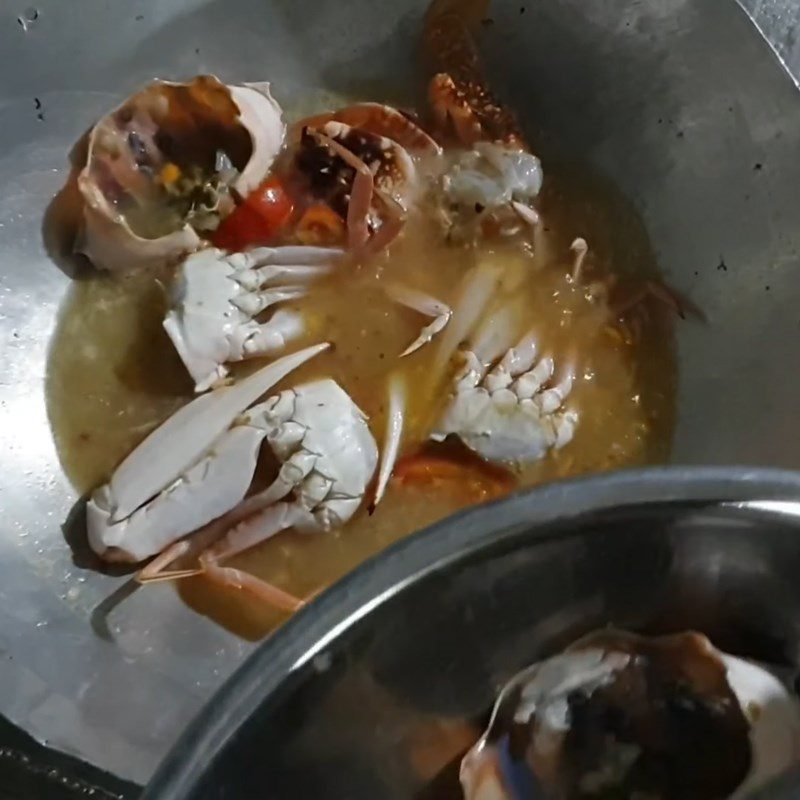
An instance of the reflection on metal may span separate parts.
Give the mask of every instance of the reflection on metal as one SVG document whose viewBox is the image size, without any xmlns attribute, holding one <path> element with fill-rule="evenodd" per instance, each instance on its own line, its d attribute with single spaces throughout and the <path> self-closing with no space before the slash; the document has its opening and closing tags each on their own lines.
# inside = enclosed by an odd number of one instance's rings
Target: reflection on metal
<svg viewBox="0 0 800 800">
<path fill-rule="evenodd" d="M 69 278 L 52 261 L 59 244 L 42 235 L 41 215 L 68 175 L 67 153 L 91 122 L 137 85 L 155 76 L 176 78 L 210 70 L 227 79 L 270 78 L 284 97 L 323 86 L 344 90 L 398 82 L 397 63 L 407 63 L 425 1 L 355 0 L 349 3 L 290 0 L 143 0 L 135 5 L 83 0 L 80 14 L 62 0 L 42 0 L 35 25 L 24 31 L 16 18 L 24 4 L 0 17 L 0 325 L 2 374 L 0 378 L 0 711 L 40 738 L 126 777 L 144 782 L 165 750 L 206 699 L 252 648 L 181 605 L 168 585 L 135 592 L 118 606 L 107 600 L 126 579 L 93 573 L 74 564 L 61 528 L 77 499 L 61 471 L 49 431 L 43 389 L 48 342 Z M 570 0 L 531 4 L 521 18 L 518 4 L 498 0 L 485 45 L 496 83 L 530 122 L 539 121 L 558 138 L 611 174 L 639 207 L 669 281 L 703 306 L 709 325 L 685 325 L 679 331 L 681 382 L 674 459 L 684 462 L 800 464 L 793 430 L 800 393 L 800 344 L 797 334 L 800 164 L 796 158 L 800 113 L 797 92 L 745 16 L 729 0 L 613 0 L 589 5 Z M 793 42 L 800 12 L 790 0 L 750 0 L 761 27 L 776 34 L 776 47 L 789 64 L 800 68 L 800 52 Z M 717 270 L 722 255 L 728 271 Z"/>
</svg>

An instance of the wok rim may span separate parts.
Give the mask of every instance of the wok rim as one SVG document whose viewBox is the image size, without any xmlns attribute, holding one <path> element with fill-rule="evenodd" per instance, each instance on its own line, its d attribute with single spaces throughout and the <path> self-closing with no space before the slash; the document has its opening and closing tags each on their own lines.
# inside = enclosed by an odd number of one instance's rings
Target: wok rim
<svg viewBox="0 0 800 800">
<path fill-rule="evenodd" d="M 198 779 L 263 698 L 275 693 L 283 682 L 369 613 L 425 577 L 505 540 L 523 537 L 535 544 L 570 535 L 568 524 L 584 515 L 636 507 L 685 503 L 721 506 L 763 502 L 800 503 L 800 471 L 754 466 L 710 467 L 673 465 L 630 469 L 553 482 L 465 509 L 402 539 L 368 559 L 323 592 L 268 637 L 219 688 L 170 749 L 146 787 L 141 800 L 188 799 Z M 800 504 L 794 513 L 779 507 L 753 509 L 800 526 Z M 559 532 L 546 534 L 548 524 L 559 522 Z"/>
</svg>

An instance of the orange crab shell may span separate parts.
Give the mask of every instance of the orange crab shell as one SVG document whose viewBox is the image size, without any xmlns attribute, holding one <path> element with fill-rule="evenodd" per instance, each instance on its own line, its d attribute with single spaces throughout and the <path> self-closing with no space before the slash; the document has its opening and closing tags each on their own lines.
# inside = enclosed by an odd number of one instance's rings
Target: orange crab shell
<svg viewBox="0 0 800 800">
<path fill-rule="evenodd" d="M 328 112 L 303 119 L 293 127 L 291 138 L 299 142 L 304 128 L 309 127 L 321 129 L 329 122 L 339 122 L 351 127 L 392 140 L 413 155 L 428 156 L 437 156 L 441 154 L 441 148 L 434 139 L 419 126 L 410 116 L 391 106 L 370 102 L 356 104 L 333 112 Z"/>
<path fill-rule="evenodd" d="M 489 140 L 528 150 L 514 115 L 494 98 L 488 87 L 473 32 L 487 11 L 488 0 L 433 0 L 426 17 L 423 45 L 428 57 L 437 73 L 429 85 L 428 96 L 438 128 L 445 133 L 451 120 L 457 138 L 467 146 L 472 146 L 475 142 Z"/>
<path fill-rule="evenodd" d="M 429 102 L 438 126 L 442 131 L 448 128 L 448 120 L 452 122 L 455 133 L 461 143 L 469 147 L 480 141 L 491 141 L 527 149 L 520 133 L 515 119 L 512 114 L 496 102 L 492 95 L 483 83 L 478 81 L 458 82 L 446 72 L 435 75 L 429 86 Z"/>
</svg>

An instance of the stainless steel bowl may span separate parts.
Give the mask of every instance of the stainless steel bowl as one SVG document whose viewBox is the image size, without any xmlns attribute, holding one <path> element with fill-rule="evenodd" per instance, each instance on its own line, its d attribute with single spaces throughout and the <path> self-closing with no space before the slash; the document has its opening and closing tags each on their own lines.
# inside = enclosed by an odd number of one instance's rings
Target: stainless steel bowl
<svg viewBox="0 0 800 800">
<path fill-rule="evenodd" d="M 596 477 L 542 488 L 460 514 L 398 545 L 360 568 L 291 620 L 240 669 L 183 736 L 144 794 L 150 800 L 190 800 L 268 796 L 271 800 L 457 798 L 458 746 L 447 747 L 447 731 L 480 723 L 500 686 L 514 673 L 592 629 L 608 624 L 652 633 L 695 629 L 705 632 L 719 646 L 736 654 L 796 666 L 800 659 L 800 475 L 773 471 L 667 468 Z"/>
<path fill-rule="evenodd" d="M 271 79 L 282 100 L 323 88 L 371 96 L 415 85 L 413 50 L 426 0 L 80 0 L 18 0 L 0 4 L 0 470 L 0 655 L 0 703 L 0 711 L 36 736 L 137 781 L 146 781 L 160 756 L 215 688 L 252 648 L 183 606 L 167 586 L 136 593 L 119 606 L 110 601 L 126 594 L 119 578 L 93 573 L 74 563 L 60 528 L 77 498 L 60 466 L 50 434 L 44 392 L 48 342 L 70 278 L 53 263 L 59 246 L 40 232 L 43 212 L 68 175 L 67 152 L 90 124 L 135 87 L 156 76 L 176 78 L 209 71 L 231 80 Z M 800 396 L 800 283 L 797 279 L 800 247 L 800 103 L 795 85 L 741 8 L 732 0 L 547 0 L 494 0 L 494 26 L 484 30 L 485 51 L 495 87 L 528 125 L 543 124 L 556 140 L 613 177 L 641 215 L 669 281 L 705 308 L 709 324 L 680 324 L 678 420 L 672 459 L 677 463 L 753 463 L 800 467 L 794 427 Z M 794 0 L 745 0 L 788 64 L 800 72 L 797 30 L 800 8 Z"/>
</svg>

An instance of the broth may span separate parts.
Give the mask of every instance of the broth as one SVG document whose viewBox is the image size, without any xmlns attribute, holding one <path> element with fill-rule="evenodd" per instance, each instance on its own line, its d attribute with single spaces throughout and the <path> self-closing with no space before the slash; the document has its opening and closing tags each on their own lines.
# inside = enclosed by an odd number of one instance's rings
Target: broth
<svg viewBox="0 0 800 800">
<path fill-rule="evenodd" d="M 554 357 L 557 376 L 572 367 L 576 380 L 567 405 L 581 413 L 572 443 L 515 474 L 519 487 L 589 472 L 663 461 L 667 458 L 674 416 L 674 364 L 670 323 L 656 312 L 632 342 L 619 334 L 603 305 L 588 299 L 584 287 L 567 280 L 572 266 L 569 244 L 578 235 L 588 240 L 598 270 L 651 274 L 656 270 L 643 225 L 615 189 L 581 164 L 545 164 L 545 186 L 539 202 L 547 245 L 526 256 L 512 240 L 468 250 L 447 245 L 426 214 L 414 215 L 387 257 L 367 267 L 344 266 L 312 289 L 310 295 L 294 306 L 308 322 L 305 334 L 288 349 L 329 339 L 335 346 L 291 374 L 274 391 L 325 375 L 336 379 L 370 418 L 370 427 L 380 447 L 384 436 L 387 377 L 399 369 L 409 385 L 404 454 L 418 451 L 422 433 L 436 407 L 429 378 L 441 336 L 408 358 L 397 359 L 428 319 L 389 300 L 382 287 L 389 281 L 400 281 L 452 304 L 459 281 L 471 265 L 486 264 L 502 268 L 502 285 L 520 318 L 521 334 L 531 326 L 536 333 L 540 354 Z M 144 273 L 122 280 L 100 275 L 75 283 L 65 305 L 51 349 L 47 389 L 49 413 L 64 470 L 81 493 L 107 480 L 114 467 L 149 431 L 192 396 L 192 384 L 161 326 L 167 302 L 163 284 L 169 276 Z M 363 507 L 343 529 L 329 534 L 283 533 L 227 562 L 301 596 L 307 596 L 394 541 L 490 495 L 480 483 L 442 481 L 418 485 L 391 480 L 384 500 L 370 516 Z M 259 637 L 285 617 L 240 593 L 219 589 L 200 578 L 179 583 L 180 595 L 194 608 L 247 637 Z M 252 362 L 235 370 L 248 371 L 260 365 Z"/>
</svg>

